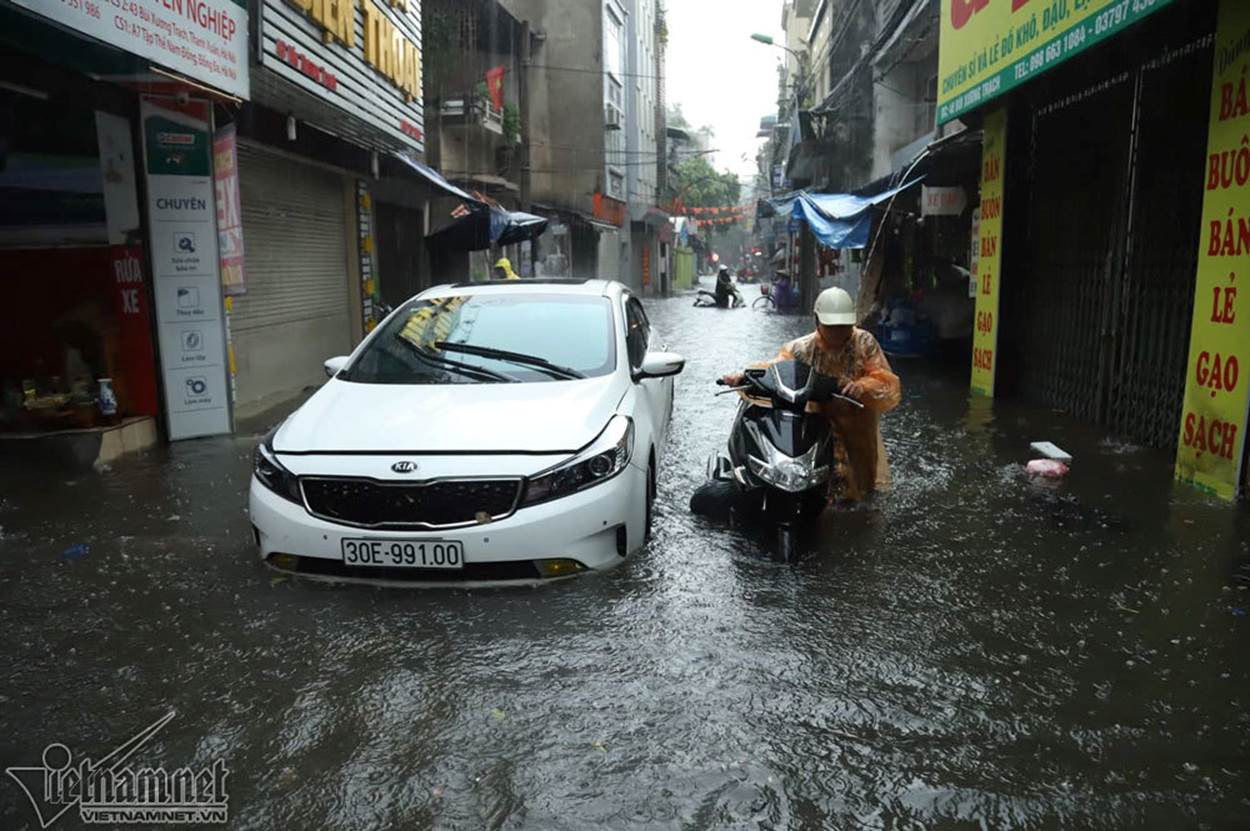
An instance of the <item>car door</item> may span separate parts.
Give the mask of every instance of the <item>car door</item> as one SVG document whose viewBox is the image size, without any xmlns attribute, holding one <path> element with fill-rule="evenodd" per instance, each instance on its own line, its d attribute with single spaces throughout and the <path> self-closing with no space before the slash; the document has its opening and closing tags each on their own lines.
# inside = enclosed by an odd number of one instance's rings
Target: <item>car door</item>
<svg viewBox="0 0 1250 831">
<path fill-rule="evenodd" d="M 647 408 L 653 429 L 657 458 L 666 445 L 673 402 L 674 378 L 646 378 L 636 381 L 640 388 L 642 404 Z M 652 343 L 652 330 L 644 309 L 639 300 L 631 295 L 626 295 L 624 299 L 625 306 L 626 336 L 631 372 L 637 373 L 648 351 L 663 351 L 664 346 Z"/>
</svg>

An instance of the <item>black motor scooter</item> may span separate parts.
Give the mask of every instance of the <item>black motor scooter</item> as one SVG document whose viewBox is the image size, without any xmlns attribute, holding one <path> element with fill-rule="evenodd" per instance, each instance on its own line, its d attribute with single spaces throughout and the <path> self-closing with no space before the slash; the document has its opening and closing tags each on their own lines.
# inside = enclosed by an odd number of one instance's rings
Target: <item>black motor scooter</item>
<svg viewBox="0 0 1250 831">
<path fill-rule="evenodd" d="M 838 379 L 817 373 L 810 365 L 794 359 L 744 371 L 745 383 L 718 394 L 744 392 L 725 450 L 709 459 L 708 481 L 692 499 L 692 509 L 699 511 L 701 501 L 729 499 L 739 512 L 756 516 L 776 526 L 779 555 L 788 560 L 792 553 L 795 524 L 819 515 L 827 504 L 830 478 L 834 475 L 834 436 L 828 419 L 818 412 L 809 412 L 809 405 L 839 400 L 862 409 L 862 403 L 841 394 Z"/>
<path fill-rule="evenodd" d="M 723 295 L 718 296 L 715 292 L 704 289 L 698 289 L 695 300 L 693 305 L 697 307 L 740 308 L 745 306 L 745 300 L 735 286 L 728 292 Z"/>
</svg>

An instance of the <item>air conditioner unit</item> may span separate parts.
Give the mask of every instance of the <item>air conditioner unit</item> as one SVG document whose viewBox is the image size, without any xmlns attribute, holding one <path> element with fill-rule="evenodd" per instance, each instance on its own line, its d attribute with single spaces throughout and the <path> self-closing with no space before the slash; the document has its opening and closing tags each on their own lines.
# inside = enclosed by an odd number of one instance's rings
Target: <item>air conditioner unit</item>
<svg viewBox="0 0 1250 831">
<path fill-rule="evenodd" d="M 612 106 L 606 106 L 604 113 L 605 130 L 618 130 L 622 128 L 621 120 L 621 112 L 616 108 Z"/>
</svg>

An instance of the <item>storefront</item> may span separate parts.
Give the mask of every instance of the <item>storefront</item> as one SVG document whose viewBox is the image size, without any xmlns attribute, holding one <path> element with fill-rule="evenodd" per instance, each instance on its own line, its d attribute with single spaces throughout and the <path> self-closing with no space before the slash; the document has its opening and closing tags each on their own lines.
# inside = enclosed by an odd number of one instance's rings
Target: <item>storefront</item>
<svg viewBox="0 0 1250 831">
<path fill-rule="evenodd" d="M 252 102 L 237 115 L 238 174 L 241 202 L 244 281 L 232 293 L 230 320 L 235 372 L 236 410 L 245 415 L 265 410 L 324 380 L 323 360 L 350 351 L 379 318 L 384 284 L 391 290 L 415 277 L 415 255 L 397 242 L 404 224 L 414 222 L 413 234 L 420 235 L 420 219 L 407 212 L 424 201 L 419 183 L 382 180 L 391 152 L 419 155 L 424 151 L 421 85 L 420 3 L 393 4 L 368 0 L 352 5 L 353 15 L 342 19 L 328 6 L 284 0 L 263 0 L 258 5 Z M 373 192 L 384 185 L 402 193 L 401 204 L 378 202 Z M 406 288 L 386 292 L 397 298 Z"/>
<path fill-rule="evenodd" d="M 1144 445 L 1176 449 L 1178 476 L 1217 494 L 1232 496 L 1244 456 L 1247 394 L 1236 368 L 1250 359 L 1250 337 L 1244 317 L 1210 313 L 1211 299 L 1235 283 L 1236 260 L 1221 260 L 1225 235 L 1207 231 L 1232 216 L 1232 250 L 1237 251 L 1237 217 L 1247 215 L 1247 192 L 1236 180 L 1236 157 L 1247 113 L 1238 109 L 1237 73 L 1245 68 L 1244 35 L 1250 15 L 1245 3 L 1178 0 L 1143 3 L 1090 2 L 1062 17 L 1032 3 L 974 9 L 948 0 L 944 3 L 938 121 L 958 118 L 984 127 L 979 230 L 979 283 L 973 387 L 987 394 L 1011 394 L 1076 415 Z M 1232 156 L 1232 186 L 1205 187 L 1221 150 Z M 1231 74 L 1228 87 L 1212 81 L 1219 73 Z M 1219 382 L 1211 382 L 1218 354 Z"/>
<path fill-rule="evenodd" d="M 234 296 L 231 324 L 236 364 L 236 406 L 245 413 L 286 398 L 325 378 L 321 365 L 325 358 L 350 352 L 358 337 L 359 321 L 353 314 L 353 295 L 360 293 L 349 251 L 356 220 L 347 211 L 354 201 L 354 179 L 332 168 L 319 166 L 261 143 L 244 140 L 238 147 L 240 189 L 245 260 L 245 292 Z"/>
<path fill-rule="evenodd" d="M 65 455 L 76 463 L 105 462 L 124 451 L 151 444 L 162 431 L 171 440 L 228 431 L 229 423 L 209 142 L 213 100 L 234 100 L 247 95 L 246 8 L 227 0 L 201 4 L 184 19 L 158 2 L 135 2 L 123 8 L 26 2 L 0 2 L 0 271 L 6 275 L 6 302 L 0 314 L 0 384 L 4 391 L 0 433 L 31 439 L 43 455 Z M 159 50 L 140 24 L 167 27 L 166 48 Z"/>
</svg>

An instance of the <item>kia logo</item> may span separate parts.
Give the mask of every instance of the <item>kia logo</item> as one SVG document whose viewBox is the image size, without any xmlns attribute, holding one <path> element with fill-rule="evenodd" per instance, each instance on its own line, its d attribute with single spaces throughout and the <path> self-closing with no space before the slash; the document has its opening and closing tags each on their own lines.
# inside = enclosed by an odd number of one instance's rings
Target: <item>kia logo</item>
<svg viewBox="0 0 1250 831">
<path fill-rule="evenodd" d="M 393 464 L 391 468 L 395 473 L 406 474 L 414 472 L 418 470 L 418 464 L 410 461 L 401 461 Z"/>
</svg>

